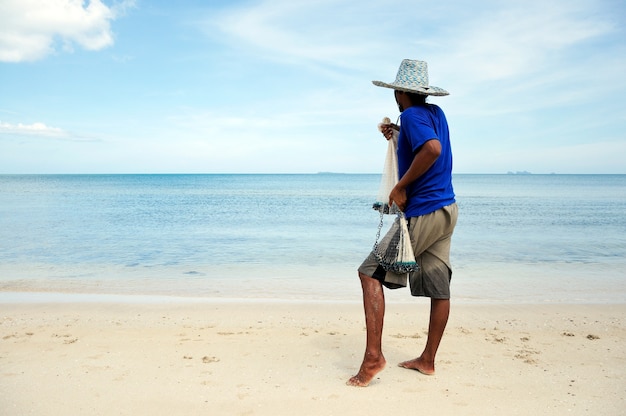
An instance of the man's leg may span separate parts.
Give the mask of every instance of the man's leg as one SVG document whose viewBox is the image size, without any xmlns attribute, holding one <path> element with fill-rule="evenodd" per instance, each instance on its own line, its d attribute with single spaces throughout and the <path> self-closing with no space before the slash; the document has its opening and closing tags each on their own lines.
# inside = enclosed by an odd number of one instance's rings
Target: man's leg
<svg viewBox="0 0 626 416">
<path fill-rule="evenodd" d="M 382 336 L 385 308 L 385 304 L 384 293 L 382 283 L 378 280 L 360 273 L 359 274 L 363 291 L 363 299 L 367 334 L 366 339 L 366 348 L 364 358 L 358 373 L 347 381 L 347 385 L 363 387 L 368 385 L 378 372 L 379 373 L 385 366 L 386 362 L 382 352 Z"/>
<path fill-rule="evenodd" d="M 427 342 L 422 354 L 416 359 L 400 363 L 399 366 L 404 368 L 416 370 L 427 375 L 432 375 L 435 371 L 435 357 L 445 329 L 448 320 L 450 308 L 450 299 L 431 299 L 431 306 L 429 328 Z"/>
</svg>

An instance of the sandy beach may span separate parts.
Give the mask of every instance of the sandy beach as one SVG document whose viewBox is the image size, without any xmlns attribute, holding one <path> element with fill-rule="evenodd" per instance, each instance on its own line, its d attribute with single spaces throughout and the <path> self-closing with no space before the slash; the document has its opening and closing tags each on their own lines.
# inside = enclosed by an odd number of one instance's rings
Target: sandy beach
<svg viewBox="0 0 626 416">
<path fill-rule="evenodd" d="M 28 303 L 7 303 L 0 306 L 0 414 L 5 415 L 320 415 L 407 414 L 426 413 L 474 415 L 492 414 L 523 415 L 533 414 L 570 415 L 588 414 L 619 415 L 626 409 L 626 305 L 454 305 L 448 327 L 440 350 L 436 376 L 427 376 L 395 366 L 398 362 L 415 357 L 425 342 L 428 306 L 425 300 L 414 303 L 388 304 L 384 343 L 388 365 L 366 389 L 346 386 L 345 381 L 357 371 L 363 353 L 365 333 L 360 303 L 251 301 Z"/>
</svg>

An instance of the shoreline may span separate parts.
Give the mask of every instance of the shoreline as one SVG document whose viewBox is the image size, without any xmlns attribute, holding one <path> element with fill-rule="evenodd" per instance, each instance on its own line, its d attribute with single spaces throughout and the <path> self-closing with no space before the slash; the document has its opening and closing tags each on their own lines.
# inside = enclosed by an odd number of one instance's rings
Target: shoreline
<svg viewBox="0 0 626 416">
<path fill-rule="evenodd" d="M 232 266 L 217 271 L 212 275 L 206 268 L 184 267 L 160 267 L 144 271 L 102 266 L 93 268 L 77 267 L 48 269 L 41 265 L 0 265 L 0 302 L 16 297 L 27 298 L 66 297 L 70 299 L 125 296 L 193 299 L 249 299 L 318 300 L 344 302 L 361 301 L 361 290 L 356 271 L 351 265 L 328 265 L 309 267 L 293 266 L 283 270 L 270 267 L 256 267 L 251 271 L 248 266 Z M 625 270 L 616 264 L 524 264 L 478 263 L 473 265 L 461 264 L 455 268 L 451 285 L 453 302 L 464 304 L 617 304 L 626 302 Z M 386 290 L 387 299 L 394 302 L 414 303 L 408 289 Z"/>
<path fill-rule="evenodd" d="M 173 294 L 145 294 L 74 292 L 40 291 L 0 291 L 0 303 L 9 305 L 64 304 L 68 305 L 77 304 L 169 304 L 226 304 L 245 303 L 256 304 L 260 303 L 293 304 L 335 304 L 339 305 L 362 304 L 362 298 L 360 293 L 356 293 L 354 297 L 330 297 L 325 299 L 308 297 L 281 297 L 274 294 L 260 295 L 253 295 L 241 297 L 233 296 L 200 296 Z M 579 299 L 567 301 L 561 301 L 534 299 L 525 300 L 513 299 L 453 298 L 451 303 L 462 306 L 576 306 L 626 305 L 626 300 L 615 300 Z M 411 305 L 429 302 L 428 298 L 411 296 L 410 293 L 399 294 L 390 294 L 391 290 L 386 290 L 386 304 Z M 399 293 L 404 290 L 400 289 L 394 292 Z"/>
<path fill-rule="evenodd" d="M 382 344 L 389 364 L 367 388 L 348 387 L 344 382 L 358 371 L 365 343 L 364 320 L 361 303 L 258 300 L 214 300 L 198 302 L 168 302 L 0 303 L 0 408 L 7 416 L 31 413 L 48 415 L 65 414 L 133 415 L 206 414 L 302 415 L 387 413 L 414 414 L 417 399 L 421 411 L 445 414 L 621 414 L 626 403 L 626 304 L 614 305 L 466 305 L 454 304 L 438 357 L 436 376 L 428 376 L 396 367 L 396 363 L 413 358 L 424 345 L 428 314 L 428 302 L 388 303 Z"/>
</svg>

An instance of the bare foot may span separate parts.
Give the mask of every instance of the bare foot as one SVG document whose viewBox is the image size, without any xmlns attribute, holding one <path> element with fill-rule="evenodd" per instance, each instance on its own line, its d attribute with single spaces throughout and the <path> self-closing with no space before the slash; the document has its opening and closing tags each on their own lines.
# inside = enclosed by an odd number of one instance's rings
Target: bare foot
<svg viewBox="0 0 626 416">
<path fill-rule="evenodd" d="M 379 372 L 383 370 L 386 364 L 385 358 L 381 355 L 378 359 L 369 359 L 366 357 L 363 362 L 358 373 L 347 381 L 346 384 L 350 386 L 361 387 L 366 387 Z"/>
<path fill-rule="evenodd" d="M 429 363 L 425 361 L 422 357 L 418 357 L 418 358 L 400 363 L 398 366 L 403 368 L 415 370 L 425 375 L 434 375 L 435 373 L 434 363 Z"/>
</svg>

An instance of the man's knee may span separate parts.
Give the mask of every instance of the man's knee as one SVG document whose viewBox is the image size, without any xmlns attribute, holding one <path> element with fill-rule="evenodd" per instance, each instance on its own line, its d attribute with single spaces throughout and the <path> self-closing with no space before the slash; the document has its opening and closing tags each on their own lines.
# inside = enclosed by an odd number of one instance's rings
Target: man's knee
<svg viewBox="0 0 626 416">
<path fill-rule="evenodd" d="M 375 278 L 371 276 L 365 274 L 359 271 L 358 274 L 359 277 L 361 281 L 365 283 L 377 282 L 379 281 Z"/>
<path fill-rule="evenodd" d="M 367 275 L 363 273 L 359 272 L 359 276 L 362 288 L 363 288 L 364 292 L 378 292 L 382 291 L 382 282 L 375 278 Z"/>
</svg>

